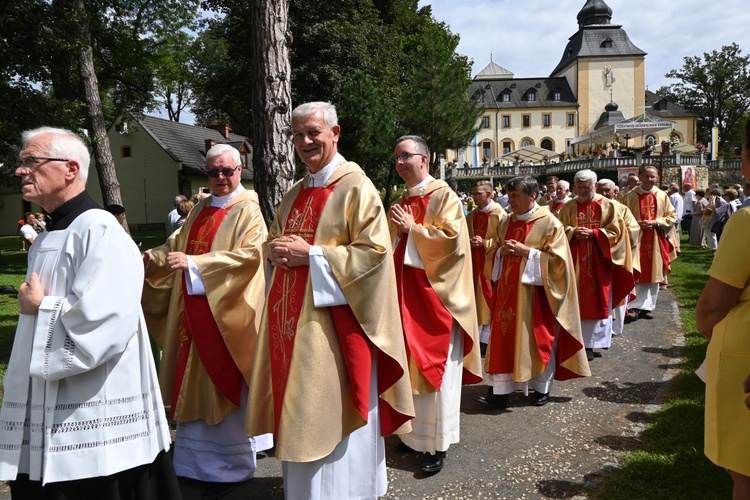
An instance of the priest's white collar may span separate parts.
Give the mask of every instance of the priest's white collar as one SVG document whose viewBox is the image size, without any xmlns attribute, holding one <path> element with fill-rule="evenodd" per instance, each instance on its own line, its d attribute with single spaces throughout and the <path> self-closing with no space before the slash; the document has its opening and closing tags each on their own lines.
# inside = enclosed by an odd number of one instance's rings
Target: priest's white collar
<svg viewBox="0 0 750 500">
<path fill-rule="evenodd" d="M 334 156 L 331 162 L 317 172 L 308 174 L 308 187 L 323 187 L 333 173 L 345 160 L 341 154 L 337 152 Z"/>
<path fill-rule="evenodd" d="M 636 186 L 636 190 L 641 193 L 653 193 L 657 191 L 658 189 L 655 183 L 650 190 L 646 190 L 639 185 L 640 186 Z"/>
<path fill-rule="evenodd" d="M 516 215 L 516 220 L 519 221 L 525 222 L 525 221 L 529 220 L 533 213 L 540 207 L 535 200 L 533 207 L 528 211 L 523 214 L 519 215 Z"/>
<path fill-rule="evenodd" d="M 479 208 L 479 211 L 483 213 L 486 213 L 490 211 L 496 203 L 497 202 L 495 202 L 491 200 L 485 208 Z"/>
<path fill-rule="evenodd" d="M 407 192 L 409 197 L 419 195 L 417 196 L 421 196 L 424 192 L 426 188 L 431 182 L 435 180 L 432 176 L 428 174 L 426 178 L 414 186 L 407 186 Z"/>
<path fill-rule="evenodd" d="M 227 195 L 219 196 L 212 194 L 212 198 L 210 206 L 215 207 L 223 208 L 234 196 L 245 191 L 245 189 L 240 183 L 234 191 Z"/>
</svg>

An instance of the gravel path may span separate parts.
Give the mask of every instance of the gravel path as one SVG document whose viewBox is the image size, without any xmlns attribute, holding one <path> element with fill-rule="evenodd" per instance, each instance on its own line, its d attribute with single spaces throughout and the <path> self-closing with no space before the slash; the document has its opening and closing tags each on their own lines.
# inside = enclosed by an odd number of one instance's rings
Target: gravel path
<svg viewBox="0 0 750 500">
<path fill-rule="evenodd" d="M 612 347 L 591 363 L 593 377 L 558 383 L 553 387 L 549 403 L 543 407 L 533 407 L 522 394 L 511 395 L 511 407 L 507 410 L 491 409 L 474 401 L 475 397 L 486 392 L 485 386 L 464 387 L 462 399 L 461 442 L 449 449 L 444 470 L 434 476 L 419 472 L 419 457 L 397 453 L 394 448 L 397 438 L 386 437 L 386 446 L 389 482 L 388 499 L 463 499 L 585 498 L 586 487 L 617 466 L 620 452 L 638 448 L 640 433 L 649 414 L 657 410 L 679 356 L 682 334 L 677 308 L 672 293 L 661 291 L 655 320 L 642 319 L 627 326 L 623 335 L 614 339 Z M 259 460 L 255 478 L 234 488 L 224 499 L 283 499 L 280 461 L 272 457 Z M 201 499 L 206 485 L 185 479 L 182 484 L 185 500 Z M 0 500 L 10 499 L 6 488 L 1 488 Z"/>
</svg>

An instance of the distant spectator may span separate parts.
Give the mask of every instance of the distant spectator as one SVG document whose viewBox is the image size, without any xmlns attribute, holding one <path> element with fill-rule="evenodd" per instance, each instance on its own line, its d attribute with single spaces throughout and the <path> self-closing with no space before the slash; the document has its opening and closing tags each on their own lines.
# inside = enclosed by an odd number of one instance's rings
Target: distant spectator
<svg viewBox="0 0 750 500">
<path fill-rule="evenodd" d="M 177 210 L 180 217 L 177 222 L 177 226 L 178 228 L 183 226 L 185 222 L 187 216 L 195 204 L 192 200 L 185 200 L 178 203 Z"/>
<path fill-rule="evenodd" d="M 35 216 L 32 212 L 28 212 L 24 214 L 24 225 L 19 229 L 22 243 L 22 250 L 26 250 L 26 243 L 30 247 L 34 242 L 38 234 L 38 232 L 34 229 L 35 223 Z"/>
<path fill-rule="evenodd" d="M 117 219 L 119 224 L 122 225 L 124 224 L 126 216 L 125 215 L 125 210 L 123 206 L 116 204 L 110 204 L 105 209 L 113 215 Z"/>
<path fill-rule="evenodd" d="M 165 225 L 166 229 L 167 236 L 170 236 L 177 228 L 177 222 L 179 219 L 179 215 L 177 211 L 177 207 L 180 202 L 187 200 L 187 197 L 183 195 L 178 195 L 174 197 L 173 206 L 173 210 L 168 213 Z"/>
<path fill-rule="evenodd" d="M 39 233 L 46 229 L 46 227 L 45 216 L 43 212 L 36 212 L 35 215 L 36 230 Z"/>
</svg>

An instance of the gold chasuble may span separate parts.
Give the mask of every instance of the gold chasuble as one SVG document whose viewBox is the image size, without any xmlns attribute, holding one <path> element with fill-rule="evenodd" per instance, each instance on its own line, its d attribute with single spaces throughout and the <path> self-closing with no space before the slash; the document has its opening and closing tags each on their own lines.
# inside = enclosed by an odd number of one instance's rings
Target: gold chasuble
<svg viewBox="0 0 750 500">
<path fill-rule="evenodd" d="M 493 300 L 493 293 L 490 281 L 495 253 L 498 247 L 497 240 L 497 228 L 501 221 L 508 217 L 507 212 L 498 204 L 493 202 L 490 209 L 485 213 L 476 208 L 466 216 L 470 239 L 475 236 L 482 236 L 484 247 L 471 247 L 473 281 L 478 322 L 479 325 L 489 325 L 491 316 L 490 308 Z"/>
<path fill-rule="evenodd" d="M 310 462 L 329 455 L 342 439 L 366 424 L 372 360 L 377 363 L 380 422 L 382 435 L 410 432 L 414 412 L 399 314 L 394 270 L 384 210 L 377 191 L 358 165 L 344 161 L 333 173 L 324 187 L 306 188 L 308 177 L 295 184 L 282 200 L 269 233 L 269 240 L 293 233 L 320 247 L 347 301 L 343 306 L 315 307 L 308 266 L 301 266 L 289 271 L 273 267 L 269 297 L 264 309 L 252 371 L 245 431 L 249 435 L 275 433 L 276 457 L 283 461 Z"/>
<path fill-rule="evenodd" d="M 550 357 L 555 334 L 558 325 L 555 379 L 562 380 L 590 375 L 582 338 L 577 290 L 572 259 L 563 226 L 547 207 L 538 207 L 526 222 L 517 221 L 514 213 L 498 226 L 499 247 L 508 239 L 516 239 L 528 247 L 539 250 L 541 254 L 540 263 L 543 287 L 521 283 L 522 273 L 528 258 L 503 258 L 500 280 L 495 283 L 495 298 L 489 343 L 485 360 L 485 370 L 489 373 L 512 373 L 514 382 L 526 382 L 545 371 Z"/>
<path fill-rule="evenodd" d="M 670 271 L 671 262 L 676 256 L 674 248 L 666 236 L 676 221 L 676 211 L 672 205 L 666 193 L 656 188 L 646 192 L 639 186 L 630 191 L 625 198 L 625 203 L 631 211 L 637 221 L 648 220 L 655 220 L 658 224 L 657 228 L 645 230 L 641 229 L 639 236 L 639 251 L 635 256 L 640 273 L 637 283 L 663 283 Z"/>
<path fill-rule="evenodd" d="M 221 422 L 227 414 L 238 409 L 237 389 L 244 380 L 248 384 L 257 335 L 257 324 L 264 299 L 265 277 L 261 250 L 267 234 L 255 191 L 245 191 L 234 195 L 223 209 L 210 207 L 212 197 L 203 200 L 191 211 L 183 227 L 176 231 L 163 246 L 150 250 L 152 258 L 147 264 L 142 304 L 150 333 L 163 350 L 160 371 L 160 383 L 164 399 L 173 402 L 171 410 L 176 421 L 202 420 L 209 425 Z M 206 292 L 206 297 L 195 296 L 185 301 L 183 270 L 169 271 L 165 268 L 166 255 L 174 250 L 190 254 L 202 277 Z M 190 315 L 183 314 L 189 306 Z"/>
<path fill-rule="evenodd" d="M 632 253 L 628 229 L 615 203 L 597 194 L 594 200 L 584 203 L 577 200 L 565 206 L 558 216 L 565 227 L 575 268 L 582 320 L 595 320 L 608 318 L 611 309 L 625 298 L 634 288 Z M 582 227 L 593 230 L 594 236 L 590 239 L 578 239 L 573 236 L 576 227 Z"/>
<path fill-rule="evenodd" d="M 399 284 L 403 329 L 410 355 L 410 368 L 412 389 L 416 395 L 439 391 L 450 342 L 450 324 L 438 331 L 428 331 L 422 325 L 444 323 L 451 318 L 456 321 L 464 334 L 463 384 L 474 384 L 482 381 L 477 320 L 467 224 L 460 201 L 444 181 L 432 179 L 425 188 L 411 189 L 400 203 L 411 205 L 417 225 L 413 226 L 408 236 L 413 242 L 425 269 L 420 269 L 403 265 L 403 252 L 395 251 L 397 272 L 403 275 Z M 428 304 L 436 298 L 439 306 L 428 309 L 419 305 L 410 307 L 405 301 L 419 300 L 423 304 Z M 394 224 L 390 224 L 391 240 L 395 241 L 398 231 Z M 407 238 L 402 235 L 398 243 L 405 246 Z"/>
</svg>

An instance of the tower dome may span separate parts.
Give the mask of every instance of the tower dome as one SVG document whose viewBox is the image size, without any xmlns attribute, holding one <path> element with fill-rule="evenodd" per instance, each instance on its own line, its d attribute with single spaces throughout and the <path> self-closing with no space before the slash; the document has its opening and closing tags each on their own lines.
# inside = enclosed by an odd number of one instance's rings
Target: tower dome
<svg viewBox="0 0 750 500">
<path fill-rule="evenodd" d="M 602 0 L 587 0 L 587 2 L 578 14 L 577 19 L 580 27 L 588 25 L 595 25 L 610 24 L 612 16 L 612 9 Z"/>
</svg>

